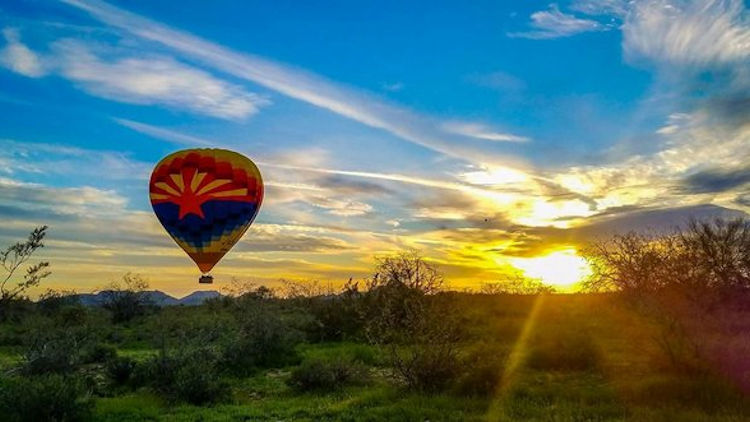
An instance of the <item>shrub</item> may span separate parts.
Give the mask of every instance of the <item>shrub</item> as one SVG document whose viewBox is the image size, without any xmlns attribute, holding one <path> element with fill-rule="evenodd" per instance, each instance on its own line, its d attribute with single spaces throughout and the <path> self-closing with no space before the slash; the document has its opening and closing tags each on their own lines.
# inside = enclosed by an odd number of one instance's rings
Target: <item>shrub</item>
<svg viewBox="0 0 750 422">
<path fill-rule="evenodd" d="M 454 387 L 456 392 L 461 395 L 483 397 L 491 396 L 495 391 L 500 381 L 506 355 L 505 351 L 500 351 L 496 345 L 492 346 L 483 344 L 463 357 L 460 364 L 461 370 Z"/>
<path fill-rule="evenodd" d="M 149 283 L 139 275 L 128 273 L 122 277 L 121 282 L 114 282 L 109 285 L 106 290 L 102 291 L 103 299 L 103 307 L 110 311 L 111 317 L 113 323 L 120 323 L 127 322 L 138 316 L 145 314 L 153 306 L 146 292 Z"/>
<path fill-rule="evenodd" d="M 41 294 L 36 304 L 37 309 L 43 314 L 47 316 L 52 316 L 59 312 L 63 309 L 71 307 L 76 307 L 81 304 L 74 291 L 57 291 L 49 289 L 42 294 Z"/>
<path fill-rule="evenodd" d="M 458 367 L 457 355 L 460 326 L 454 297 L 440 292 L 443 281 L 442 275 L 432 266 L 415 253 L 404 253 L 380 259 L 375 274 L 370 281 L 366 298 L 367 334 L 370 341 L 383 347 L 390 359 L 390 363 L 409 388 L 422 391 L 436 391 L 444 388 L 454 381 Z"/>
<path fill-rule="evenodd" d="M 9 312 L 17 306 L 10 306 L 19 303 L 17 299 L 22 299 L 26 292 L 30 289 L 40 284 L 42 280 L 51 274 L 48 270 L 49 262 L 40 262 L 36 264 L 27 266 L 24 275 L 19 278 L 13 276 L 31 257 L 35 251 L 45 246 L 43 242 L 46 235 L 47 226 L 41 226 L 32 231 L 25 242 L 17 242 L 4 250 L 0 251 L 0 272 L 4 272 L 0 279 L 0 321 L 12 316 Z M 21 300 L 21 303 L 28 303 L 28 301 Z"/>
<path fill-rule="evenodd" d="M 108 360 L 105 365 L 105 372 L 110 381 L 116 386 L 122 386 L 127 384 L 132 380 L 136 364 L 134 360 L 126 357 L 115 357 L 115 358 Z"/>
<path fill-rule="evenodd" d="M 391 361 L 397 373 L 403 380 L 408 388 L 416 391 L 435 392 L 443 390 L 455 381 L 459 373 L 459 365 L 454 346 L 450 344 L 417 344 L 397 348 L 392 346 L 390 354 Z"/>
<path fill-rule="evenodd" d="M 169 401 L 173 402 L 182 401 L 197 405 L 222 401 L 229 397 L 230 390 L 228 384 L 221 379 L 214 354 L 207 350 L 191 350 L 185 353 L 172 355 L 165 352 L 137 366 L 135 379 L 137 384 L 148 386 Z"/>
<path fill-rule="evenodd" d="M 299 340 L 299 334 L 291 327 L 284 322 L 276 312 L 262 306 L 251 310 L 242 316 L 240 332 L 223 347 L 221 359 L 222 367 L 235 374 L 242 375 L 247 375 L 259 368 L 279 367 L 299 362 L 299 358 L 294 348 Z"/>
<path fill-rule="evenodd" d="M 53 373 L 71 373 L 82 361 L 81 351 L 85 348 L 88 341 L 87 334 L 78 329 L 56 329 L 49 327 L 39 325 L 30 327 L 30 335 L 27 341 L 27 347 L 24 353 L 22 371 L 27 374 L 34 375 Z"/>
<path fill-rule="evenodd" d="M 527 358 L 527 365 L 533 369 L 542 370 L 581 371 L 593 369 L 598 365 L 598 351 L 587 332 L 564 330 L 565 332 L 546 337 L 539 338 L 536 346 L 532 348 Z"/>
<path fill-rule="evenodd" d="M 116 357 L 117 353 L 116 348 L 112 346 L 100 343 L 96 343 L 82 351 L 81 359 L 82 363 L 104 363 Z"/>
<path fill-rule="evenodd" d="M 305 306 L 312 316 L 312 320 L 305 328 L 310 340 L 315 342 L 349 340 L 361 338 L 363 334 L 363 293 L 359 291 L 358 283 L 354 282 L 350 279 L 344 286 L 339 294 L 331 295 L 324 295 L 306 299 Z"/>
<path fill-rule="evenodd" d="M 369 374 L 367 368 L 360 363 L 346 359 L 329 360 L 315 359 L 311 359 L 303 362 L 299 367 L 292 371 L 288 384 L 299 391 L 333 391 L 349 385 L 361 385 L 369 382 Z"/>
<path fill-rule="evenodd" d="M 58 375 L 49 375 L 24 379 L 18 378 L 0 379 L 0 413 L 3 421 L 74 421 L 87 419 L 89 415 L 93 404 L 87 391 L 80 379 Z"/>
</svg>

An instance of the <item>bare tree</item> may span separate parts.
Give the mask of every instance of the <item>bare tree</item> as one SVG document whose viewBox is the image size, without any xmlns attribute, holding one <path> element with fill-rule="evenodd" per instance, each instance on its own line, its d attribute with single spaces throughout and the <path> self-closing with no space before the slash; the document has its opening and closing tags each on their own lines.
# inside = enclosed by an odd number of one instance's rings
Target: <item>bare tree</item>
<svg viewBox="0 0 750 422">
<path fill-rule="evenodd" d="M 456 374 L 459 331 L 458 315 L 451 297 L 440 293 L 443 283 L 443 276 L 435 267 L 424 260 L 418 253 L 412 251 L 379 258 L 375 274 L 368 282 L 369 289 L 365 297 L 365 313 L 367 335 L 370 341 L 381 346 L 387 353 L 396 372 L 410 388 L 421 390 L 439 390 L 449 383 Z"/>
<path fill-rule="evenodd" d="M 28 266 L 22 278 L 13 282 L 14 276 L 21 267 L 26 264 L 35 252 L 44 246 L 43 241 L 45 237 L 48 226 L 42 226 L 33 230 L 29 235 L 26 241 L 16 243 L 0 253 L 0 262 L 6 274 L 0 282 L 0 316 L 9 302 L 20 297 L 30 288 L 37 286 L 42 280 L 51 274 L 48 270 L 49 263 L 44 261 Z"/>
<path fill-rule="evenodd" d="M 368 287 L 371 290 L 386 286 L 400 286 L 424 294 L 430 295 L 441 291 L 444 283 L 444 279 L 435 266 L 430 264 L 416 251 L 408 251 L 393 255 L 380 257 L 376 258 L 377 261 L 376 272 L 373 277 L 369 280 Z"/>
<path fill-rule="evenodd" d="M 709 354 L 706 349 L 717 346 L 707 342 L 721 331 L 732 327 L 730 314 L 733 309 L 747 309 L 750 296 L 750 222 L 742 219 L 732 220 L 717 219 L 708 221 L 691 220 L 684 229 L 676 229 L 672 232 L 652 235 L 633 232 L 591 245 L 584 253 L 592 268 L 592 276 L 585 284 L 591 290 L 609 290 L 621 293 L 632 307 L 656 323 L 659 328 L 656 339 L 674 366 L 695 367 L 700 355 Z"/>
</svg>

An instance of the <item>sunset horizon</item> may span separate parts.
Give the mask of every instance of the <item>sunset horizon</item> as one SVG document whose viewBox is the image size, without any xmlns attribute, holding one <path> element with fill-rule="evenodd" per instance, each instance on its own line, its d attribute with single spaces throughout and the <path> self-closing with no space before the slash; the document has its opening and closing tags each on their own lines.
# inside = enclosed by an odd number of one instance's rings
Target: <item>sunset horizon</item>
<svg viewBox="0 0 750 422">
<path fill-rule="evenodd" d="M 279 5 L 197 2 L 175 9 L 164 3 L 134 4 L 88 0 L 3 4 L 0 56 L 0 109 L 5 117 L 0 136 L 0 242 L 9 245 L 24 238 L 34 227 L 49 225 L 47 242 L 39 257 L 51 263 L 52 276 L 30 293 L 33 298 L 47 289 L 95 292 L 128 273 L 140 274 L 156 289 L 178 296 L 202 289 L 223 289 L 233 278 L 277 287 L 281 279 L 341 284 L 371 277 L 377 258 L 402 251 L 416 251 L 444 273 L 448 287 L 471 290 L 521 274 L 568 293 L 590 272 L 581 252 L 587 245 L 620 232 L 669 232 L 692 219 L 747 217 L 750 210 L 750 141 L 747 9 L 742 2 L 591 1 L 510 3 L 438 8 L 392 3 L 366 7 L 343 3 L 330 10 L 297 4 Z M 188 148 L 225 148 L 247 156 L 257 165 L 265 183 L 265 200 L 251 228 L 212 271 L 215 285 L 197 285 L 199 270 L 163 229 L 149 203 L 149 175 L 166 155 Z"/>
</svg>

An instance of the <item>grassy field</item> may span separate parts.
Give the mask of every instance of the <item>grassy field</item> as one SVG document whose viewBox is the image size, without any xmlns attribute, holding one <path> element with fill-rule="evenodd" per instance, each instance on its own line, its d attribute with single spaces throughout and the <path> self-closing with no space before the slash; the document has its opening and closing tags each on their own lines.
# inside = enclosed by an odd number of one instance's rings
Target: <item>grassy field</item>
<svg viewBox="0 0 750 422">
<path fill-rule="evenodd" d="M 93 420 L 108 421 L 288 420 L 394 420 L 415 421 L 419 420 L 596 421 L 622 420 L 637 421 L 750 421 L 750 402 L 730 381 L 714 374 L 677 371 L 668 364 L 668 359 L 654 341 L 655 329 L 649 322 L 613 303 L 607 297 L 588 295 L 553 295 L 530 297 L 497 296 L 485 300 L 494 301 L 482 307 L 484 323 L 470 327 L 481 341 L 463 345 L 462 354 L 478 348 L 492 359 L 502 362 L 495 375 L 497 382 L 490 393 L 468 394 L 455 388 L 439 393 L 424 394 L 407 391 L 396 381 L 381 349 L 363 343 L 339 342 L 298 344 L 297 349 L 302 359 L 355 359 L 367 365 L 372 380 L 366 385 L 345 387 L 332 392 L 299 392 L 286 383 L 295 365 L 260 371 L 249 377 L 228 377 L 232 399 L 212 406 L 195 406 L 169 402 L 145 388 L 117 392 L 109 397 L 97 397 L 94 402 Z M 130 348 L 119 344 L 118 355 L 144 360 L 158 353 L 133 340 Z M 20 361 L 20 348 L 4 347 L 0 349 L 0 365 L 7 369 Z M 196 307 L 179 312 L 205 312 Z"/>
</svg>

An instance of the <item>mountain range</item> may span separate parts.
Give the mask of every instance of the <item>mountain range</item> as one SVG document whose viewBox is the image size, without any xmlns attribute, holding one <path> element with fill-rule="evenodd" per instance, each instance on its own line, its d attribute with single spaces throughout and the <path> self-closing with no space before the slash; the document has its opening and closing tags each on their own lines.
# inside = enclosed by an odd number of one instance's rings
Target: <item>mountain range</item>
<svg viewBox="0 0 750 422">
<path fill-rule="evenodd" d="M 210 299 L 217 298 L 223 296 L 217 291 L 196 291 L 186 296 L 179 299 L 158 290 L 142 292 L 148 298 L 150 302 L 158 306 L 196 306 L 201 304 Z M 109 292 L 105 290 L 95 293 L 85 293 L 75 295 L 83 306 L 101 306 Z"/>
</svg>

